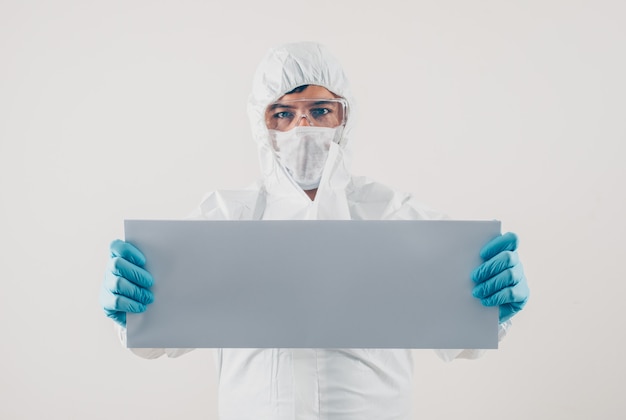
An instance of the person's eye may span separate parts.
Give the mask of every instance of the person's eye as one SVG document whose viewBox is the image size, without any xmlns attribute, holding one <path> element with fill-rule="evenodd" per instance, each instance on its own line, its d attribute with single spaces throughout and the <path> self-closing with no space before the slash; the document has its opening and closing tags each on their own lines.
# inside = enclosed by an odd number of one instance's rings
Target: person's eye
<svg viewBox="0 0 626 420">
<path fill-rule="evenodd" d="M 293 118 L 293 113 L 285 111 L 281 111 L 283 112 L 278 112 L 274 114 L 274 118 L 279 119 L 288 119 Z"/>
<path fill-rule="evenodd" d="M 311 112 L 312 117 L 317 118 L 321 117 L 330 113 L 331 111 L 330 109 L 326 108 L 314 108 L 316 109 L 312 109 Z"/>
</svg>

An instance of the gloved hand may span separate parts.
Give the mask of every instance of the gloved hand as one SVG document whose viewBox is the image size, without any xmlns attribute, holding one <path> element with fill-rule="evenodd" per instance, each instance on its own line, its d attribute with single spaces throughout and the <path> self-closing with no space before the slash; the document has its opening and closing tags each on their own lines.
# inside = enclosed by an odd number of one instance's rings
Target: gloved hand
<svg viewBox="0 0 626 420">
<path fill-rule="evenodd" d="M 519 238 L 513 233 L 508 232 L 493 239 L 481 249 L 480 256 L 485 262 L 475 269 L 472 274 L 472 278 L 476 285 L 473 290 L 473 295 L 477 298 L 481 299 L 481 303 L 486 306 L 499 306 L 499 319 L 500 323 L 504 322 L 509 319 L 524 307 L 529 297 L 529 288 L 524 274 L 522 265 L 516 251 Z"/>
<path fill-rule="evenodd" d="M 126 327 L 126 313 L 138 313 L 143 312 L 147 309 L 147 305 L 153 302 L 154 296 L 149 289 L 153 284 L 153 279 L 149 272 L 144 269 L 145 263 L 145 257 L 137 248 L 130 244 L 121 240 L 114 240 L 110 246 L 110 259 L 106 269 L 105 275 L 100 294 L 100 302 L 106 315 L 123 327 Z"/>
</svg>

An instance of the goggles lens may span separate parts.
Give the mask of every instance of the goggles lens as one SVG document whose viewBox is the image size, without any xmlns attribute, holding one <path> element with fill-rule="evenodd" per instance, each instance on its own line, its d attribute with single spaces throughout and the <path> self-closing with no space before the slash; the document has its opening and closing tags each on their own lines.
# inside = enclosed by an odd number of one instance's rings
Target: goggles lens
<svg viewBox="0 0 626 420">
<path fill-rule="evenodd" d="M 280 100 L 268 106 L 266 112 L 266 124 L 268 129 L 283 131 L 287 131 L 299 125 L 303 125 L 334 128 L 344 124 L 346 116 L 346 100 L 338 98 L 336 99 L 312 99 Z"/>
</svg>

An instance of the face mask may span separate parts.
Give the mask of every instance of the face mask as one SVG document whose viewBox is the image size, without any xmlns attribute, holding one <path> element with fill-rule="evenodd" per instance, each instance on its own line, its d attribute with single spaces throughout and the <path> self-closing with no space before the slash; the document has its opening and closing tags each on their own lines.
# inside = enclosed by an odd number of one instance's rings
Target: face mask
<svg viewBox="0 0 626 420">
<path fill-rule="evenodd" d="M 288 131 L 269 130 L 272 142 L 280 162 L 298 185 L 304 190 L 310 190 L 318 187 L 321 179 L 323 169 L 327 159 L 331 143 L 338 140 L 339 127 L 333 128 L 306 126 L 298 126 Z"/>
</svg>

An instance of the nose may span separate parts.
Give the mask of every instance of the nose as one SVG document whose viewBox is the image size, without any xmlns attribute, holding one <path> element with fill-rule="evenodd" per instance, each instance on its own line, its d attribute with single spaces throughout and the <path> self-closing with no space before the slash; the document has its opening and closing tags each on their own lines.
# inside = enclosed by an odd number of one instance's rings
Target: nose
<svg viewBox="0 0 626 420">
<path fill-rule="evenodd" d="M 297 125 L 298 126 L 309 126 L 311 125 L 309 120 L 307 114 L 303 114 L 298 118 Z"/>
</svg>

